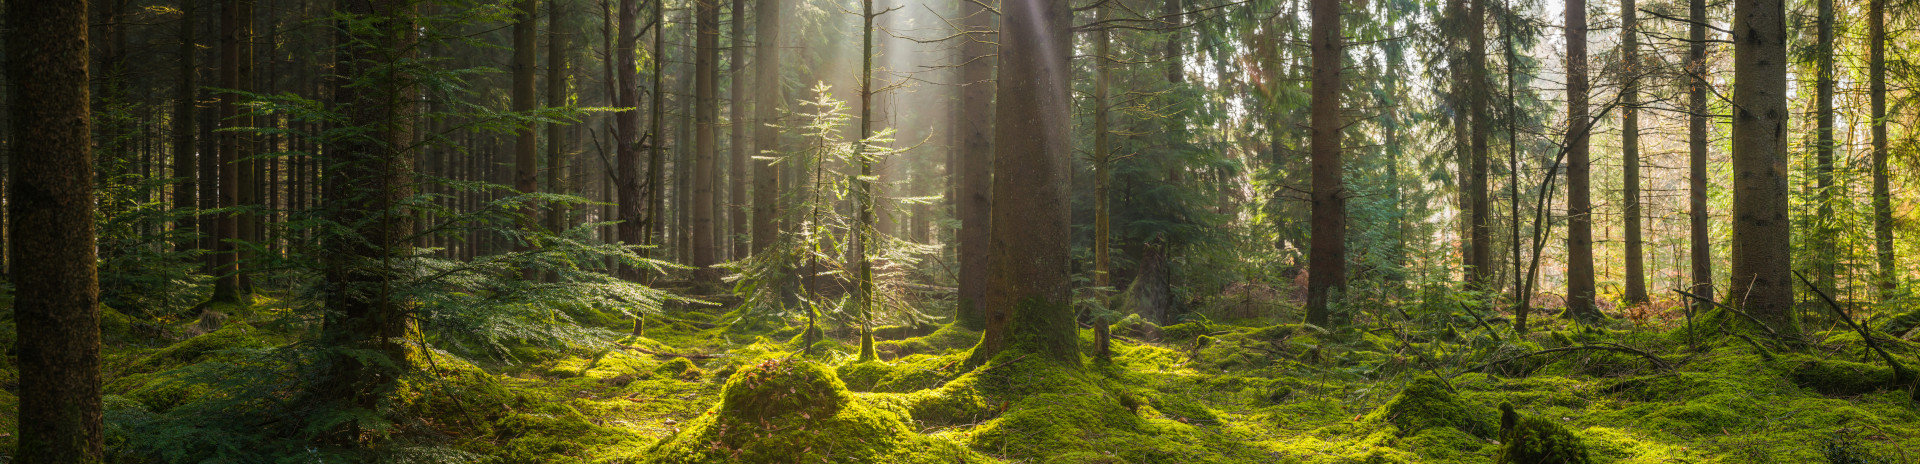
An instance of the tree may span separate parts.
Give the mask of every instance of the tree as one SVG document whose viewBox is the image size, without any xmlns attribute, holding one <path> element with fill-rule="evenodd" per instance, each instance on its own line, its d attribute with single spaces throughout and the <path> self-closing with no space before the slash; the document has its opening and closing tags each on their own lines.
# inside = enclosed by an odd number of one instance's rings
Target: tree
<svg viewBox="0 0 1920 464">
<path fill-rule="evenodd" d="M 564 0 L 550 0 L 548 4 L 549 21 L 548 44 L 547 105 L 557 107 L 569 105 L 569 41 L 573 32 L 571 13 Z M 571 189 L 567 186 L 569 158 L 572 151 L 572 142 L 567 136 L 570 124 L 555 121 L 547 124 L 547 159 L 547 184 L 550 191 L 558 193 L 570 193 Z M 572 224 L 567 202 L 552 202 L 547 217 L 547 229 L 556 233 L 568 229 Z"/>
<path fill-rule="evenodd" d="M 1834 14 L 1832 0 L 1819 0 L 1816 6 L 1818 10 L 1816 22 L 1817 36 L 1815 46 L 1815 140 L 1813 148 L 1815 156 L 1815 199 L 1817 214 L 1811 218 L 1810 245 L 1806 265 L 1811 267 L 1815 286 L 1828 295 L 1835 295 L 1836 251 L 1835 232 L 1833 228 L 1834 108 Z"/>
<path fill-rule="evenodd" d="M 964 327 L 976 330 L 985 329 L 991 223 L 991 203 L 994 154 L 994 102 L 996 97 L 993 58 L 998 45 L 993 36 L 993 14 L 985 2 L 965 1 L 963 5 L 965 36 L 961 49 L 964 59 L 960 69 L 962 87 L 960 129 L 961 142 L 959 161 L 958 214 L 961 224 L 958 234 L 958 252 L 959 270 L 956 320 Z"/>
<path fill-rule="evenodd" d="M 412 194 L 414 117 L 419 98 L 416 81 L 403 63 L 412 59 L 418 41 L 414 0 L 367 0 L 342 2 L 347 37 L 337 55 L 340 79 L 333 91 L 336 105 L 345 113 L 347 125 L 358 129 L 331 141 L 328 206 L 329 219 L 344 230 L 324 237 L 322 245 L 329 252 L 324 260 L 326 314 L 320 343 L 331 350 L 319 392 L 321 397 L 364 411 L 372 411 L 400 374 L 413 368 L 409 338 L 415 336 L 408 304 L 387 291 L 385 284 L 400 278 L 405 270 L 381 263 L 410 254 L 413 214 L 402 206 Z M 359 441 L 368 425 L 353 419 L 334 432 L 339 442 Z"/>
<path fill-rule="evenodd" d="M 193 0 L 183 0 L 181 5 L 179 81 L 180 85 L 173 117 L 172 142 L 173 171 L 176 182 L 174 192 L 174 208 L 179 211 L 192 211 L 196 210 L 197 170 L 195 163 L 195 139 L 198 92 L 197 45 L 195 38 L 197 8 Z M 196 231 L 196 219 L 192 216 L 182 216 L 174 225 L 181 239 L 176 245 L 177 251 L 187 251 L 196 247 L 192 237 Z"/>
<path fill-rule="evenodd" d="M 1622 110 L 1623 216 L 1625 241 L 1625 301 L 1630 304 L 1644 303 L 1648 300 L 1646 285 L 1641 219 L 1639 129 L 1639 76 L 1641 72 L 1638 51 L 1639 24 L 1634 0 L 1621 0 L 1624 76 L 1621 100 Z"/>
<path fill-rule="evenodd" d="M 1471 253 L 1468 281 L 1475 289 L 1488 290 L 1493 289 L 1492 275 L 1495 267 L 1492 262 L 1491 206 L 1489 196 L 1489 178 L 1488 137 L 1491 119 L 1488 111 L 1490 95 L 1486 88 L 1486 56 L 1485 19 L 1487 14 L 1484 0 L 1469 0 L 1468 16 L 1467 97 L 1468 112 L 1473 123 L 1469 143 L 1469 171 L 1466 175 L 1468 191 Z"/>
<path fill-rule="evenodd" d="M 1589 136 L 1590 132 L 1589 96 L 1586 5 L 1584 0 L 1568 0 L 1564 12 L 1567 45 L 1568 87 L 1567 185 L 1568 189 L 1568 284 L 1567 295 L 1568 315 L 1579 320 L 1591 321 L 1600 317 L 1594 302 L 1595 292 L 1591 221 Z"/>
<path fill-rule="evenodd" d="M 14 288 L 13 320 L 18 337 L 13 348 L 18 364 L 18 453 L 13 461 L 26 464 L 100 462 L 104 454 L 101 392 L 100 318 L 96 263 L 87 26 L 87 1 L 15 2 L 6 5 L 5 50 L 11 154 L 7 196 L 9 271 Z"/>
<path fill-rule="evenodd" d="M 537 0 L 515 0 L 512 56 L 511 111 L 523 113 L 531 112 L 537 105 L 535 78 L 537 39 Z M 533 125 L 524 125 L 515 130 L 513 186 L 517 192 L 524 193 L 538 192 L 538 156 L 537 137 Z"/>
<path fill-rule="evenodd" d="M 746 133 L 749 119 L 747 84 L 749 74 L 745 72 L 746 56 L 746 0 L 733 0 L 731 10 L 731 40 L 729 48 L 730 99 L 729 114 L 729 143 L 730 155 L 728 180 L 730 191 L 728 204 L 725 209 L 730 213 L 728 238 L 732 244 L 731 257 L 736 260 L 743 259 L 749 255 L 748 219 L 747 215 L 748 157 L 750 150 Z"/>
<path fill-rule="evenodd" d="M 1708 100 L 1706 72 L 1706 0 L 1689 0 L 1689 50 L 1687 66 L 1690 80 L 1688 109 L 1689 153 L 1689 231 L 1691 271 L 1691 292 L 1710 301 L 1713 297 L 1713 280 L 1708 205 L 1707 154 L 1709 141 L 1708 126 Z"/>
<path fill-rule="evenodd" d="M 779 44 L 781 23 L 780 0 L 758 0 L 756 13 L 754 76 L 757 92 L 754 98 L 754 134 L 753 147 L 760 152 L 776 152 L 778 148 L 779 129 L 773 125 L 778 118 L 783 105 Z M 754 160 L 753 181 L 753 252 L 758 253 L 773 245 L 779 235 L 776 219 L 780 214 L 778 204 L 781 187 L 779 169 L 769 157 Z"/>
<path fill-rule="evenodd" d="M 1792 308 L 1795 283 L 1792 279 L 1787 178 L 1786 36 L 1784 4 L 1783 0 L 1735 0 L 1732 26 L 1735 68 L 1731 143 L 1733 179 L 1731 284 L 1728 295 L 1748 313 L 1780 332 L 1796 327 Z"/>
<path fill-rule="evenodd" d="M 651 229 L 641 218 L 642 202 L 639 178 L 639 155 L 638 92 L 636 71 L 637 61 L 635 48 L 639 32 L 637 28 L 638 0 L 619 0 L 617 14 L 617 33 L 614 55 L 616 107 L 621 108 L 615 115 L 615 172 L 610 177 L 616 184 L 617 213 L 616 220 L 620 221 L 617 231 L 617 240 L 629 245 L 655 245 L 646 232 Z M 623 272 L 628 280 L 639 280 L 641 272 L 638 268 L 624 267 Z M 654 107 L 656 130 L 659 118 L 657 98 Z M 657 75 L 661 61 L 657 54 L 654 61 Z M 657 8 L 664 9 L 664 2 L 659 2 Z"/>
<path fill-rule="evenodd" d="M 705 284 L 717 284 L 719 275 L 711 266 L 716 263 L 716 237 L 715 196 L 717 143 L 714 126 L 717 118 L 717 81 L 719 18 L 719 0 L 694 0 L 696 14 L 696 51 L 694 62 L 694 121 L 691 219 L 691 259 L 689 264 L 694 267 L 695 280 Z"/>
<path fill-rule="evenodd" d="M 211 301 L 225 303 L 240 303 L 246 298 L 238 249 L 233 242 L 246 239 L 240 228 L 243 221 L 238 213 L 222 213 L 215 221 L 213 259 L 216 278 Z M 250 9 L 243 13 L 242 8 L 251 6 L 250 2 L 241 0 L 223 2 L 221 22 L 221 61 L 219 66 L 222 88 L 241 90 L 246 88 L 241 71 L 243 41 L 248 40 L 242 18 L 251 16 Z M 239 205 L 243 181 L 240 177 L 243 170 L 240 161 L 240 134 L 236 132 L 219 133 L 217 160 L 217 207 L 227 208 Z M 239 112 L 237 102 L 239 95 L 229 92 L 219 95 L 218 120 L 222 128 L 238 127 Z"/>
<path fill-rule="evenodd" d="M 1306 322 L 1323 327 L 1330 327 L 1333 302 L 1346 288 L 1346 214 L 1341 147 L 1344 124 L 1340 116 L 1340 105 L 1344 51 L 1340 18 L 1340 0 L 1313 0 L 1310 4 L 1311 28 L 1309 40 L 1313 64 L 1311 115 L 1312 229 Z"/>
<path fill-rule="evenodd" d="M 1094 32 L 1095 49 L 1094 54 L 1096 78 L 1093 106 L 1093 133 L 1094 151 L 1091 159 L 1095 175 L 1094 199 L 1095 203 L 1093 259 L 1095 264 L 1093 285 L 1100 300 L 1105 302 L 1111 283 L 1110 239 L 1112 234 L 1109 200 L 1113 157 L 1111 147 L 1109 121 L 1110 89 L 1112 77 L 1111 30 L 1103 26 Z M 1110 357 L 1110 321 L 1097 313 L 1093 319 L 1095 338 L 1095 358 L 1106 359 Z M 1095 24 L 1103 24 L 1109 20 L 1111 8 L 1105 3 L 1100 3 L 1096 10 Z"/>
<path fill-rule="evenodd" d="M 1895 273 L 1895 256 L 1893 246 L 1893 225 L 1888 164 L 1888 139 L 1886 123 L 1886 55 L 1885 0 L 1869 0 L 1869 73 L 1872 150 L 1872 178 L 1875 245 L 1877 268 L 1875 282 L 1883 300 L 1891 298 L 1898 285 Z"/>
<path fill-rule="evenodd" d="M 1032 353 L 1066 365 L 1079 366 L 1077 329 L 1070 299 L 1069 210 L 1068 192 L 1071 173 L 1069 75 L 1071 8 L 1067 0 L 1008 0 L 1005 4 L 999 51 L 998 108 L 994 133 L 993 198 L 1020 198 L 1020 202 L 1001 202 L 992 208 L 991 246 L 987 249 L 991 277 L 986 292 L 986 323 L 982 339 L 969 358 L 976 365 L 1009 348 Z"/>
</svg>

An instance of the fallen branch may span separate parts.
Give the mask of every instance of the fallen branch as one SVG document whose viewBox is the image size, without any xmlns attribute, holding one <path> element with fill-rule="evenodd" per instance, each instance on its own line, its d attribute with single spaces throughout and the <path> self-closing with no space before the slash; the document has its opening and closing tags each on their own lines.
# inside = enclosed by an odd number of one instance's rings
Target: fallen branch
<svg viewBox="0 0 1920 464">
<path fill-rule="evenodd" d="M 684 354 L 656 351 L 630 345 L 620 344 L 615 344 L 626 349 L 660 357 L 677 357 L 691 359 L 712 359 L 727 356 L 723 354 L 704 354 L 700 353 L 688 354 Z"/>
<path fill-rule="evenodd" d="M 1840 307 L 1838 303 L 1812 283 L 1800 272 L 1794 271 L 1795 276 L 1805 285 L 1814 292 L 1849 326 L 1857 331 L 1865 343 L 1883 359 L 1891 368 L 1894 372 L 1894 378 L 1896 382 L 1908 379 L 1910 375 L 1906 368 L 1880 346 L 1873 335 L 1863 326 L 1857 323 Z"/>
<path fill-rule="evenodd" d="M 1708 298 L 1702 297 L 1686 291 L 1678 289 L 1673 289 L 1674 292 L 1711 304 L 1715 306 L 1732 312 L 1745 318 L 1766 330 L 1775 340 L 1785 340 L 1776 330 L 1753 316 L 1745 312 Z"/>
<path fill-rule="evenodd" d="M 1601 342 L 1592 344 L 1548 349 L 1500 359 L 1488 362 L 1462 371 L 1452 376 L 1457 376 L 1464 373 L 1481 370 L 1494 366 L 1533 356 L 1545 354 L 1583 350 L 1591 350 L 1610 351 L 1637 355 L 1649 360 L 1662 370 L 1672 371 L 1673 367 L 1670 363 L 1655 355 L 1636 349 L 1612 343 Z"/>
</svg>

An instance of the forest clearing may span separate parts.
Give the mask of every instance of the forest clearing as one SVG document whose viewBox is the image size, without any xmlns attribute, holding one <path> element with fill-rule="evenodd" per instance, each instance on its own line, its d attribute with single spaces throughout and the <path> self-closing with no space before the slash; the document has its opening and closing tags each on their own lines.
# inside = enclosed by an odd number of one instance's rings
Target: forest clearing
<svg viewBox="0 0 1920 464">
<path fill-rule="evenodd" d="M 1914 3 L 1863 0 L 5 0 L 0 163 L 0 464 L 147 463 L 1920 463 L 1920 316 L 1916 192 Z"/>
</svg>

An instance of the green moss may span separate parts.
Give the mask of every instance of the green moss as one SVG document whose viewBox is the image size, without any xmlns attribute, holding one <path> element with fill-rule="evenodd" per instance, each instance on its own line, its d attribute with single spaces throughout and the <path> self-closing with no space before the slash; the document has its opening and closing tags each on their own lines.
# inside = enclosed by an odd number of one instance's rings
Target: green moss
<svg viewBox="0 0 1920 464">
<path fill-rule="evenodd" d="M 681 357 L 675 357 L 655 367 L 652 372 L 655 376 L 673 378 L 684 380 L 696 380 L 705 376 L 705 372 L 688 359 Z"/>
<path fill-rule="evenodd" d="M 1179 324 L 1169 325 L 1161 328 L 1163 339 L 1170 342 L 1181 342 L 1193 340 L 1201 336 L 1214 331 L 1203 322 L 1188 322 Z"/>
<path fill-rule="evenodd" d="M 247 348 L 259 348 L 271 346 L 271 342 L 264 340 L 258 330 L 243 322 L 234 322 L 213 332 L 193 337 L 160 350 L 136 361 L 126 368 L 126 372 L 143 373 L 164 371 L 199 362 L 204 358 L 229 350 Z"/>
<path fill-rule="evenodd" d="M 924 355 L 914 355 L 892 362 L 870 361 L 847 363 L 836 368 L 836 372 L 850 390 L 874 392 L 906 392 L 934 388 L 953 377 L 956 367 L 962 358 L 954 356 L 937 357 Z"/>
<path fill-rule="evenodd" d="M 1797 385 L 1830 396 L 1849 396 L 1902 387 L 1896 384 L 1893 369 L 1884 366 L 1839 360 L 1796 357 L 1781 360 L 1788 366 L 1789 378 Z"/>
<path fill-rule="evenodd" d="M 1427 428 L 1440 427 L 1451 427 L 1478 437 L 1492 437 L 1495 432 L 1489 419 L 1494 415 L 1490 409 L 1460 400 L 1437 378 L 1421 376 L 1414 379 L 1398 395 L 1365 417 L 1365 421 L 1390 424 L 1396 427 L 1401 436 L 1414 435 Z"/>
<path fill-rule="evenodd" d="M 1128 314 L 1127 316 L 1109 326 L 1110 334 L 1121 337 L 1128 337 L 1141 340 L 1156 340 L 1162 335 L 1162 329 L 1157 325 L 1144 319 L 1137 314 Z"/>
<path fill-rule="evenodd" d="M 1501 446 L 1495 463 L 1504 464 L 1587 464 L 1592 462 L 1584 442 L 1577 436 L 1558 423 L 1536 416 L 1520 416 L 1510 405 L 1501 404 Z"/>
<path fill-rule="evenodd" d="M 916 354 L 943 355 L 970 348 L 979 341 L 980 332 L 968 330 L 958 324 L 947 324 L 925 335 L 899 340 L 876 341 L 875 349 L 886 358 L 898 358 Z"/>
</svg>

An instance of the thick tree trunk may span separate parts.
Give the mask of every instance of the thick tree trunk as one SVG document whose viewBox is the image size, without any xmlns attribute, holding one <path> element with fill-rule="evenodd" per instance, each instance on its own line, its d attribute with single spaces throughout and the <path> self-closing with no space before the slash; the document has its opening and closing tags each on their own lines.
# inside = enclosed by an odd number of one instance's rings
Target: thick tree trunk
<svg viewBox="0 0 1920 464">
<path fill-rule="evenodd" d="M 348 123 L 365 131 L 336 141 L 329 154 L 335 170 L 328 175 L 332 218 L 349 231 L 326 239 L 325 247 L 331 252 L 324 260 L 328 312 L 321 340 L 331 351 L 321 395 L 368 411 L 376 408 L 380 399 L 414 362 L 408 338 L 412 338 L 412 316 L 388 285 L 404 271 L 385 263 L 409 253 L 413 214 L 400 206 L 413 191 L 413 157 L 407 148 L 413 139 L 414 114 L 418 100 L 415 78 L 391 64 L 409 60 L 417 37 L 412 0 L 374 0 L 342 3 L 349 20 L 365 21 L 367 27 L 350 29 L 358 33 L 340 53 L 337 67 L 343 75 L 376 85 L 348 86 L 344 80 L 335 87 L 334 100 L 346 111 Z M 354 421 L 335 431 L 338 441 L 358 441 L 368 425 Z M 370 359 L 366 353 L 377 353 L 386 359 Z"/>
<path fill-rule="evenodd" d="M 1733 24 L 1735 66 L 1732 129 L 1733 211 L 1731 279 L 1730 293 L 1735 304 L 1779 331 L 1790 333 L 1797 328 L 1792 308 L 1795 283 L 1791 275 L 1791 239 L 1787 190 L 1787 131 L 1788 109 L 1785 104 L 1787 54 L 1784 4 L 1783 0 L 1735 0 Z"/>
<path fill-rule="evenodd" d="M 730 102 L 729 109 L 730 155 L 728 180 L 729 198 L 725 208 L 729 213 L 729 232 L 726 240 L 732 244 L 730 256 L 734 261 L 748 257 L 750 247 L 748 209 L 749 203 L 747 199 L 749 182 L 748 173 L 750 147 L 746 133 L 750 120 L 748 107 L 749 103 L 747 84 L 749 74 L 745 72 L 746 54 L 746 0 L 733 0 L 732 5 L 731 41 L 729 46 Z"/>
<path fill-rule="evenodd" d="M 242 131 L 231 134 L 235 151 L 231 162 L 236 174 L 235 180 L 236 186 L 235 204 L 242 207 L 256 207 L 261 205 L 260 187 L 262 183 L 259 169 L 261 161 L 252 159 L 260 150 L 254 133 Z M 238 29 L 235 36 L 237 56 L 234 60 L 237 68 L 235 72 L 237 87 L 231 88 L 243 91 L 257 90 L 255 66 L 254 0 L 231 0 L 237 5 L 236 19 Z M 237 294 L 242 301 L 250 302 L 254 290 L 249 269 L 254 266 L 251 247 L 236 248 Z M 236 213 L 235 237 L 246 242 L 262 242 L 260 217 L 250 212 Z M 255 118 L 249 114 L 251 110 L 235 108 L 234 119 L 227 122 L 231 128 L 255 127 Z M 236 95 L 235 102 L 242 101 Z"/>
<path fill-rule="evenodd" d="M 13 319 L 18 336 L 13 348 L 18 364 L 17 464 L 101 462 L 104 455 L 101 395 L 100 321 L 95 249 L 93 179 L 86 1 L 48 1 L 44 2 L 10 2 L 6 9 L 5 55 L 11 136 L 6 233 L 14 295 Z"/>
<path fill-rule="evenodd" d="M 1637 12 L 1634 0 L 1621 0 L 1623 27 L 1623 53 L 1626 64 L 1622 95 L 1623 216 L 1625 241 L 1625 302 L 1629 304 L 1646 303 L 1648 299 L 1646 284 L 1641 218 L 1639 131 L 1639 75 L 1642 71 L 1638 53 L 1638 31 Z"/>
<path fill-rule="evenodd" d="M 1468 281 L 1474 288 L 1489 291 L 1494 290 L 1492 253 L 1491 208 L 1489 194 L 1489 180 L 1488 135 L 1491 130 L 1491 119 L 1488 108 L 1491 95 L 1486 88 L 1486 57 L 1485 20 L 1487 13 L 1484 0 L 1470 0 L 1468 22 L 1468 104 L 1473 124 L 1470 136 L 1470 170 L 1467 176 L 1472 263 Z"/>
<path fill-rule="evenodd" d="M 991 245 L 988 249 L 991 274 L 987 296 L 988 317 L 985 332 L 970 361 L 983 362 L 1004 349 L 1026 351 L 1070 366 L 1079 366 L 1078 337 L 1070 300 L 1069 191 L 1071 174 L 1069 76 L 1071 9 L 1067 0 L 1009 0 L 1004 3 L 1004 32 L 1000 37 L 998 101 L 1002 103 L 996 116 L 993 197 L 1024 199 L 1001 204 L 992 209 Z"/>
<path fill-rule="evenodd" d="M 1311 107 L 1312 234 L 1309 261 L 1307 322 L 1320 327 L 1331 327 L 1332 312 L 1346 286 L 1345 233 L 1347 223 L 1341 147 L 1344 124 L 1340 117 L 1341 69 L 1344 64 L 1344 48 L 1340 20 L 1340 0 L 1313 0 L 1310 4 L 1311 28 L 1309 40 L 1313 64 Z"/>
<path fill-rule="evenodd" d="M 995 153 L 993 136 L 995 89 L 994 71 L 997 43 L 993 12 L 989 11 L 983 2 L 968 1 L 963 5 L 966 40 L 960 48 L 965 60 L 960 69 L 962 86 L 960 176 L 958 211 L 960 222 L 958 255 L 959 270 L 956 320 L 964 327 L 976 330 L 985 329 L 990 242 L 993 166 Z"/>
<path fill-rule="evenodd" d="M 1709 299 L 1713 298 L 1713 279 L 1708 205 L 1707 155 L 1709 142 L 1708 123 L 1708 91 L 1706 49 L 1706 0 L 1689 0 L 1689 59 L 1688 64 L 1691 83 L 1689 91 L 1689 213 L 1691 276 L 1690 286 L 1695 294 Z M 1696 311 L 1707 308 L 1701 302 L 1691 302 Z"/>
<path fill-rule="evenodd" d="M 1869 0 L 1869 85 L 1871 116 L 1870 128 L 1872 140 L 1872 176 L 1875 246 L 1877 269 L 1875 281 L 1882 299 L 1891 299 L 1898 285 L 1895 270 L 1896 263 L 1893 245 L 1893 220 L 1891 204 L 1888 158 L 1888 139 L 1886 123 L 1886 57 L 1885 0 Z"/>
<path fill-rule="evenodd" d="M 753 124 L 754 134 L 753 147 L 757 155 L 770 157 L 778 154 L 779 129 L 776 124 L 784 104 L 780 74 L 780 0 L 758 0 L 755 16 L 756 26 L 755 37 L 754 81 L 758 93 L 755 97 Z M 771 159 L 755 159 L 753 163 L 753 203 L 752 252 L 759 253 L 772 246 L 779 236 L 778 219 L 781 213 L 778 205 L 781 188 L 779 169 Z"/>
<path fill-rule="evenodd" d="M 215 279 L 212 302 L 239 303 L 244 299 L 238 262 L 238 250 L 232 241 L 243 238 L 238 232 L 240 220 L 237 213 L 223 213 L 215 219 L 213 258 Z M 239 89 L 244 87 L 240 78 L 241 46 L 243 28 L 240 22 L 242 1 L 225 1 L 222 8 L 220 66 L 221 88 Z M 217 170 L 218 193 L 215 207 L 223 208 L 234 207 L 239 196 L 238 134 L 233 132 L 215 132 L 218 139 Z M 219 97 L 217 122 L 221 128 L 234 127 L 237 95 L 221 91 Z"/>
<path fill-rule="evenodd" d="M 1111 235 L 1109 203 L 1112 161 L 1109 122 L 1109 95 L 1112 76 L 1111 33 L 1109 29 L 1102 28 L 1094 32 L 1096 81 L 1093 102 L 1093 130 L 1094 152 L 1092 160 L 1095 175 L 1094 192 L 1094 240 L 1093 251 L 1095 267 L 1093 275 L 1096 298 L 1105 302 L 1111 283 L 1110 239 Z M 1097 313 L 1092 319 L 1096 339 L 1094 357 L 1106 360 L 1111 355 L 1109 326 L 1112 321 Z M 1111 7 L 1102 3 L 1096 10 L 1095 24 L 1102 24 L 1109 20 Z"/>
<path fill-rule="evenodd" d="M 691 226 L 691 259 L 696 281 L 706 284 L 718 284 L 719 272 L 709 267 L 716 263 L 715 191 L 717 146 L 714 126 L 717 118 L 717 81 L 719 18 L 719 0 L 693 0 L 696 8 L 696 38 L 694 111 L 695 125 L 692 181 Z"/>
<path fill-rule="evenodd" d="M 1584 0 L 1570 0 L 1564 10 L 1568 62 L 1567 175 L 1568 200 L 1567 233 L 1568 266 L 1567 315 L 1577 320 L 1592 321 L 1600 317 L 1595 304 L 1595 284 L 1592 233 L 1592 209 L 1590 187 L 1591 164 L 1589 151 L 1590 121 L 1586 6 Z"/>
</svg>

